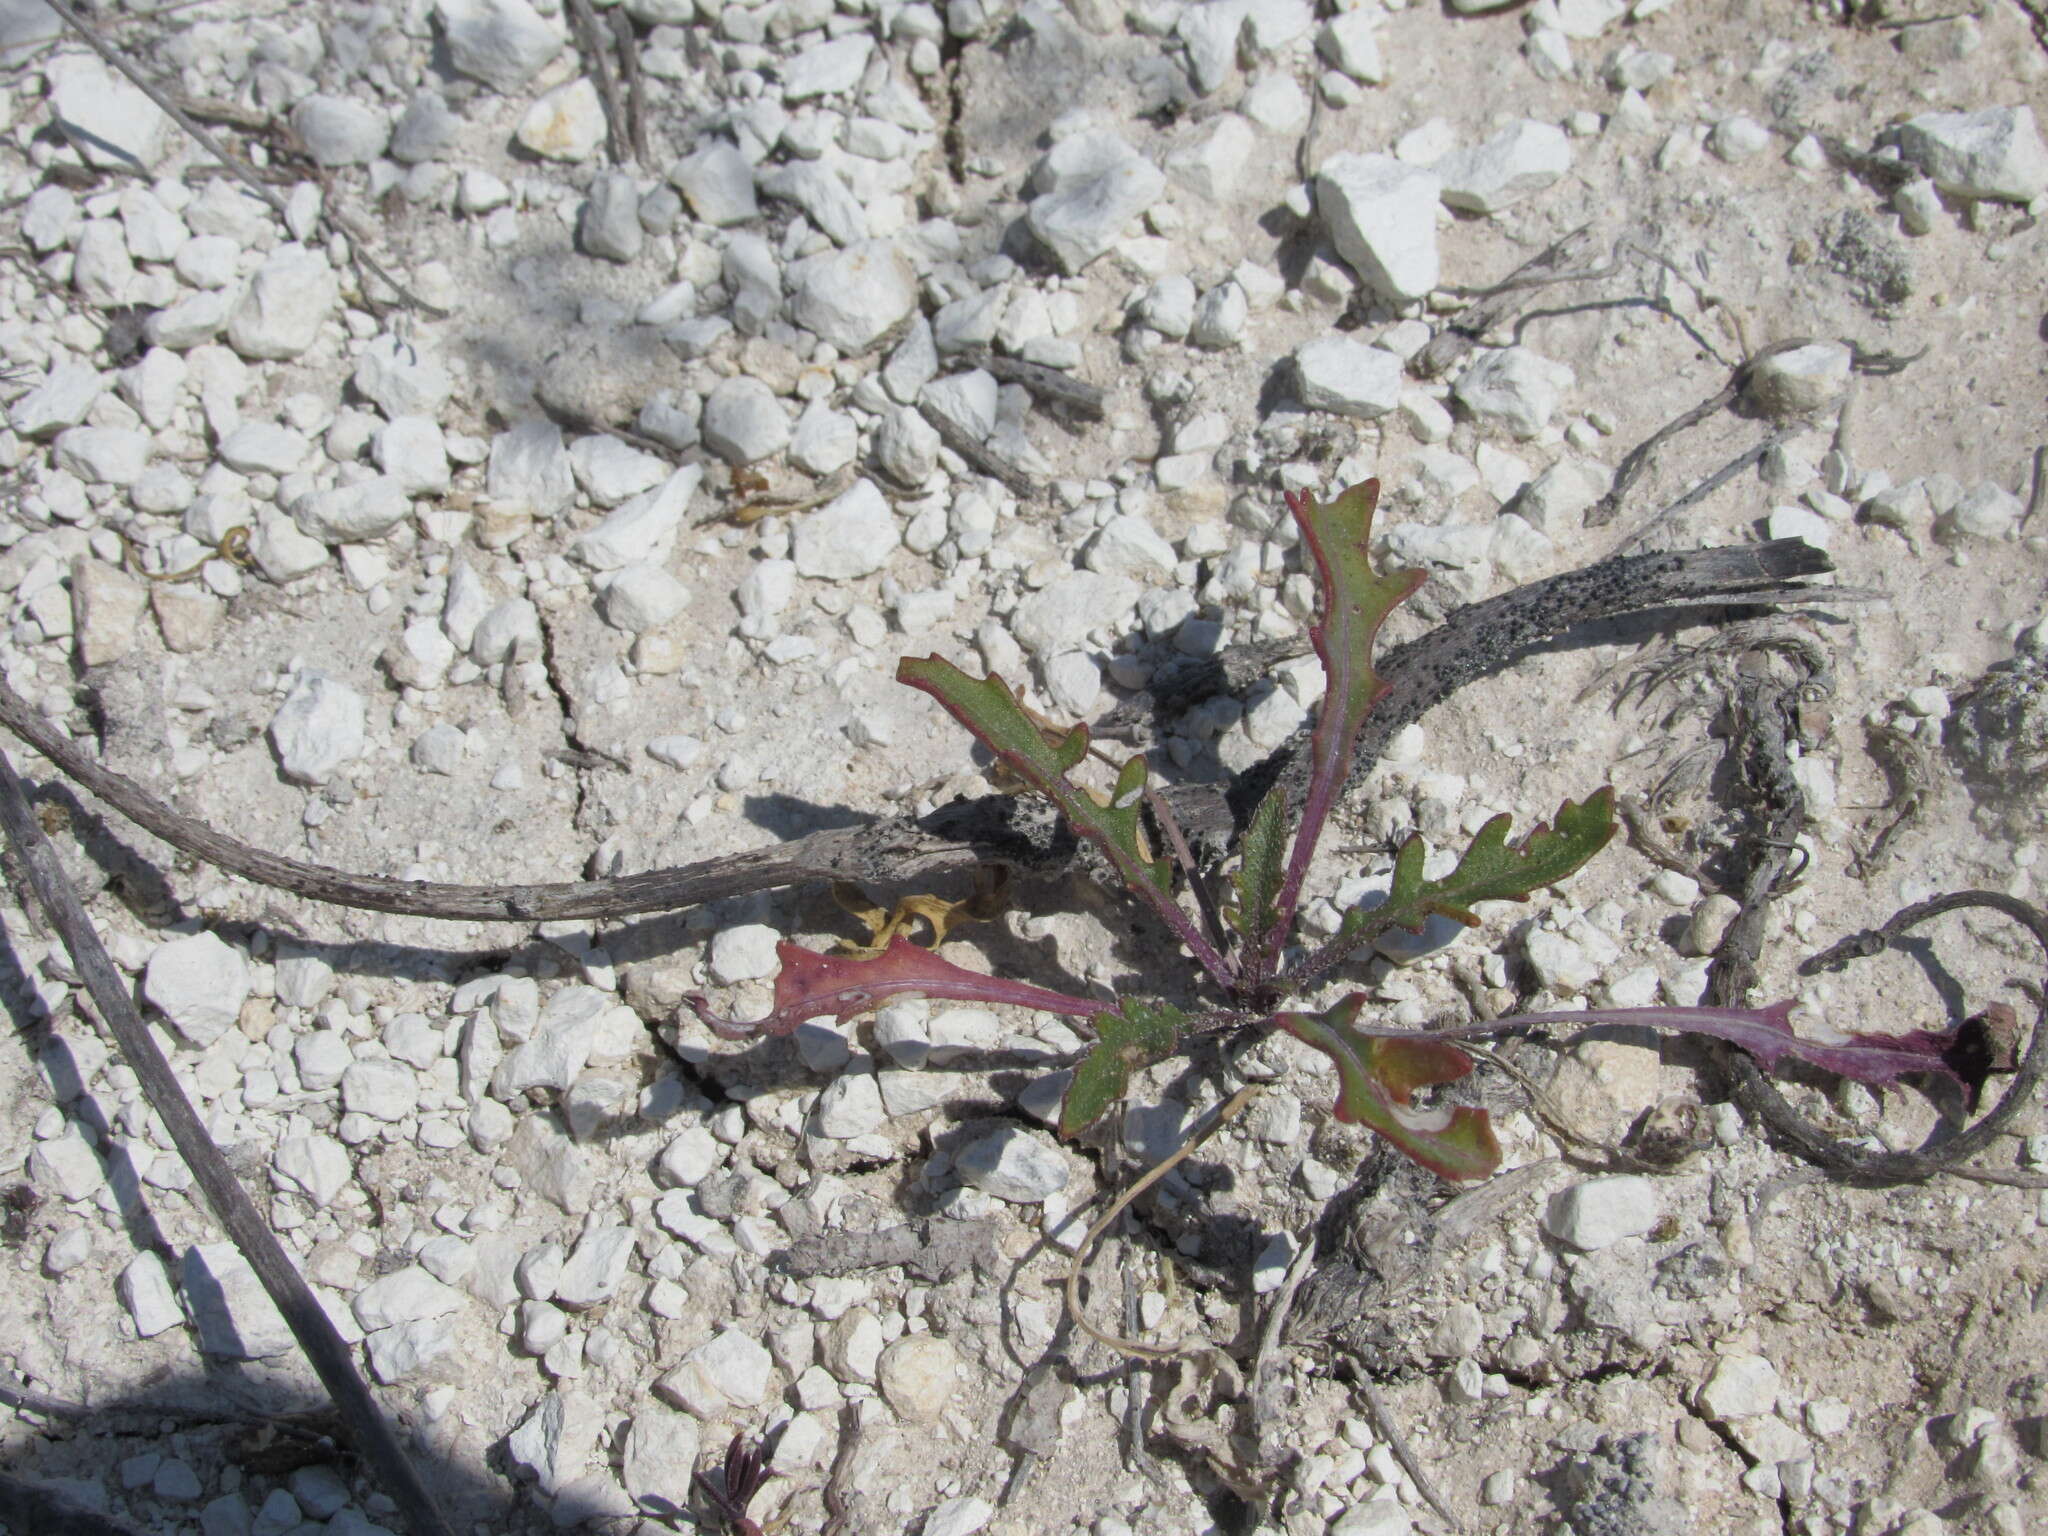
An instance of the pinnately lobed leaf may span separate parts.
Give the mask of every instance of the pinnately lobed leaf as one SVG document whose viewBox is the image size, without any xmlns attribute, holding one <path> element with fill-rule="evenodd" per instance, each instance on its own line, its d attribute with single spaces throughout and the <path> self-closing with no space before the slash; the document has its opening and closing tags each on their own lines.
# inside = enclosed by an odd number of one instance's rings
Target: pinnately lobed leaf
<svg viewBox="0 0 2048 1536">
<path fill-rule="evenodd" d="M 1141 809 L 1147 785 L 1147 765 L 1141 755 L 1123 764 L 1106 807 L 1066 777 L 1088 751 L 1087 727 L 1078 724 L 1055 743 L 1026 713 L 1002 678 L 973 679 L 941 656 L 921 658 L 905 657 L 898 662 L 897 680 L 931 695 L 1013 771 L 1053 802 L 1076 832 L 1099 844 L 1128 888 L 1146 902 L 1214 974 L 1227 975 L 1221 957 L 1174 899 L 1171 867 L 1146 850 Z"/>
<path fill-rule="evenodd" d="M 1355 993 L 1324 1012 L 1281 1011 L 1273 1020 L 1307 1044 L 1332 1057 L 1341 1080 L 1335 1111 L 1338 1120 L 1367 1125 L 1414 1161 L 1450 1180 L 1485 1178 L 1499 1168 L 1501 1153 L 1486 1110 L 1464 1105 L 1422 1110 L 1413 1106 L 1414 1089 L 1456 1081 L 1472 1071 L 1472 1057 L 1441 1040 L 1415 1034 L 1393 1035 L 1358 1032 L 1353 1026 L 1367 998 Z"/>
<path fill-rule="evenodd" d="M 1171 1005 L 1128 998 L 1114 1010 L 1097 1014 L 1093 1021 L 1099 1037 L 1090 1052 L 1077 1067 L 1062 1106 L 1060 1128 L 1062 1135 L 1072 1135 L 1088 1126 L 1125 1095 L 1131 1073 L 1166 1058 L 1174 1050 L 1186 1015 Z"/>
<path fill-rule="evenodd" d="M 1311 777 L 1282 886 L 1275 903 L 1274 921 L 1260 946 L 1260 969 L 1270 972 L 1277 957 L 1324 823 L 1350 774 L 1352 750 L 1364 718 L 1390 686 L 1372 670 L 1372 653 L 1378 631 L 1393 608 L 1415 592 L 1425 579 L 1422 571 L 1374 572 L 1367 554 L 1380 482 L 1368 479 L 1324 503 L 1304 494 L 1288 493 L 1288 504 L 1314 563 L 1321 593 L 1320 609 L 1309 635 L 1325 671 L 1326 687 L 1311 741 Z"/>
<path fill-rule="evenodd" d="M 1539 824 L 1514 846 L 1505 841 L 1512 818 L 1503 813 L 1486 821 L 1453 871 L 1438 880 L 1424 877 L 1425 848 L 1420 836 L 1410 836 L 1398 851 L 1388 898 L 1378 906 L 1354 908 L 1346 913 L 1330 953 L 1339 955 L 1396 926 L 1419 931 L 1428 916 L 1439 913 L 1472 927 L 1480 922 L 1471 905 L 1481 900 L 1525 900 L 1537 889 L 1560 882 L 1579 869 L 1609 842 L 1617 830 L 1612 786 L 1601 788 L 1583 802 L 1564 801 L 1552 825 Z"/>
<path fill-rule="evenodd" d="M 1114 1005 L 968 971 L 897 934 L 879 956 L 822 955 L 786 941 L 777 946 L 782 968 L 775 981 L 775 1006 L 769 1014 L 753 1022 L 734 1021 L 714 1014 L 702 994 L 685 999 L 701 1021 L 728 1039 L 787 1034 L 807 1019 L 823 1016 L 843 1020 L 874 1009 L 893 998 L 913 996 L 1009 1005 L 1083 1018 L 1107 1011 Z"/>
</svg>

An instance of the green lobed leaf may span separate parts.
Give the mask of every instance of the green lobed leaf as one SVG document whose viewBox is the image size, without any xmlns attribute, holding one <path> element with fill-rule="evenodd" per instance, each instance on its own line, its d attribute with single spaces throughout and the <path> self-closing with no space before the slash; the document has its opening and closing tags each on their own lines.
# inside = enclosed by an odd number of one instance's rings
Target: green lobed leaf
<svg viewBox="0 0 2048 1536">
<path fill-rule="evenodd" d="M 1234 878 L 1237 902 L 1228 919 L 1248 944 L 1260 943 L 1279 921 L 1277 904 L 1282 882 L 1287 837 L 1285 794 L 1277 784 L 1260 803 L 1249 824 L 1241 846 L 1241 865 Z"/>
<path fill-rule="evenodd" d="M 1093 1016 L 1099 1039 L 1077 1068 L 1061 1108 L 1060 1131 L 1067 1136 L 1086 1128 L 1125 1095 L 1131 1073 L 1168 1057 L 1174 1049 L 1186 1015 L 1172 1005 L 1135 1000 L 1123 1000 L 1118 1009 Z"/>
<path fill-rule="evenodd" d="M 1000 676 L 976 680 L 940 656 L 900 659 L 897 680 L 931 695 L 1029 785 L 1051 799 L 1078 834 L 1098 843 L 1126 885 L 1160 916 L 1210 973 L 1227 986 L 1233 977 L 1223 957 L 1175 902 L 1171 866 L 1146 851 L 1141 812 L 1149 771 L 1142 755 L 1123 763 L 1107 806 L 1065 776 L 1088 751 L 1087 727 L 1078 724 L 1055 741 L 1028 715 Z"/>
<path fill-rule="evenodd" d="M 1348 949 L 1359 940 L 1397 926 L 1419 931 L 1430 914 L 1441 914 L 1472 927 L 1480 922 L 1470 905 L 1481 900 L 1524 900 L 1538 888 L 1560 882 L 1578 870 L 1610 841 L 1617 829 L 1612 786 L 1607 785 L 1582 802 L 1564 801 L 1552 825 L 1539 824 L 1516 845 L 1506 841 L 1511 818 L 1504 813 L 1487 820 L 1453 871 L 1435 881 L 1424 876 L 1425 849 L 1421 837 L 1412 835 L 1398 851 L 1388 900 L 1375 908 L 1356 908 L 1346 914 L 1335 944 Z"/>
<path fill-rule="evenodd" d="M 1340 1121 L 1367 1125 L 1420 1165 L 1448 1179 L 1463 1180 L 1488 1176 L 1499 1167 L 1501 1153 L 1486 1110 L 1464 1105 L 1424 1110 L 1412 1105 L 1414 1089 L 1456 1081 L 1472 1071 L 1470 1055 L 1442 1041 L 1421 1035 L 1387 1036 L 1361 1033 L 1353 1027 L 1366 998 L 1356 993 L 1322 1013 L 1282 1011 L 1274 1021 L 1307 1044 L 1332 1057 L 1341 1081 L 1335 1112 Z"/>
</svg>

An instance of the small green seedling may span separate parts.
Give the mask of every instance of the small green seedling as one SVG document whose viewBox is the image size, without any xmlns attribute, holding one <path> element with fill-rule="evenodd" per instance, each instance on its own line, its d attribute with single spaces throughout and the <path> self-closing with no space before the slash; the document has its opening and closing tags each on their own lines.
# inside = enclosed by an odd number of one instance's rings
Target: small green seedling
<svg viewBox="0 0 2048 1536">
<path fill-rule="evenodd" d="M 1521 900 L 1570 876 L 1606 845 L 1617 831 L 1613 790 L 1604 786 L 1511 845 L 1506 814 L 1488 820 L 1449 874 L 1427 877 L 1423 840 L 1412 835 L 1398 851 L 1387 898 L 1346 911 L 1335 934 L 1313 950 L 1295 948 L 1303 888 L 1321 837 L 1350 777 L 1358 730 L 1389 687 L 1372 668 L 1374 642 L 1389 613 L 1423 584 L 1423 572 L 1374 572 L 1367 554 L 1379 483 L 1370 479 L 1325 503 L 1290 492 L 1287 499 L 1319 581 L 1320 607 L 1309 634 L 1327 682 L 1310 745 L 1311 776 L 1290 836 L 1287 791 L 1276 783 L 1248 822 L 1227 905 L 1203 902 L 1199 918 L 1182 904 L 1184 890 L 1202 891 L 1203 872 L 1155 853 L 1146 812 L 1170 841 L 1181 844 L 1141 755 L 1121 764 L 1105 797 L 1072 777 L 1091 751 L 1087 726 L 1049 730 L 1030 715 L 1001 678 L 975 679 L 939 656 L 901 659 L 897 679 L 931 695 L 1024 784 L 1051 800 L 1077 834 L 1096 844 L 1130 893 L 1155 915 L 1199 966 L 1215 1003 L 1199 1012 L 1141 997 L 1086 999 L 968 971 L 897 935 L 879 955 L 827 956 L 784 942 L 773 1012 L 752 1024 L 720 1019 L 700 996 L 690 1000 L 700 1019 L 730 1037 L 785 1033 L 812 1017 L 850 1018 L 898 997 L 923 996 L 1044 1010 L 1091 1022 L 1096 1041 L 1076 1069 L 1062 1108 L 1061 1130 L 1078 1133 L 1124 1096 L 1132 1073 L 1174 1055 L 1187 1035 L 1223 1029 L 1284 1030 L 1330 1057 L 1337 1069 L 1336 1117 L 1371 1128 L 1419 1164 L 1451 1180 L 1480 1179 L 1496 1170 L 1502 1158 L 1488 1113 L 1471 1105 L 1424 1107 L 1415 1094 L 1467 1076 L 1474 1060 L 1449 1039 L 1554 1019 L 1540 1016 L 1425 1034 L 1364 1023 L 1368 998 L 1356 992 L 1319 1011 L 1287 1006 L 1347 959 L 1396 928 L 1418 933 L 1433 915 L 1477 926 L 1476 903 Z M 1636 1024 L 1708 1034 L 1733 1041 L 1767 1063 L 1789 1053 L 1865 1082 L 1887 1083 L 1906 1071 L 1944 1072 L 1943 1037 L 1846 1037 L 1822 1046 L 1797 1038 L 1782 1004 L 1768 1010 L 1656 1008 L 1554 1016 L 1555 1022 Z"/>
</svg>

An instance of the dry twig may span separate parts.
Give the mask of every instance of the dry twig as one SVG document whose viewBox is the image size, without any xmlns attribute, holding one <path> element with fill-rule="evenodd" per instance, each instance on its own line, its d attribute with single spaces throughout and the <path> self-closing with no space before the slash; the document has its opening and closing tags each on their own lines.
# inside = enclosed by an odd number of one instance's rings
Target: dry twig
<svg viewBox="0 0 2048 1536">
<path fill-rule="evenodd" d="M 1169 1346 L 1153 1345 L 1107 1333 L 1089 1321 L 1080 1298 L 1080 1282 L 1087 1259 L 1100 1237 L 1132 1202 L 1169 1173 L 1247 1106 L 1262 1085 L 1248 1083 L 1216 1110 L 1206 1122 L 1184 1140 L 1181 1145 L 1121 1194 L 1087 1232 L 1069 1264 L 1064 1289 L 1067 1313 L 1084 1333 L 1107 1348 L 1143 1360 L 1169 1360 L 1215 1348 L 1206 1342 Z"/>
<path fill-rule="evenodd" d="M 34 815 L 13 768 L 0 753 L 0 824 L 27 874 L 34 897 L 59 935 L 101 1018 L 207 1202 L 243 1257 L 248 1261 L 337 1406 L 355 1444 L 399 1508 L 413 1536 L 452 1536 L 452 1532 L 356 1369 L 351 1352 L 226 1163 L 142 1021 L 128 987 L 105 950 Z"/>
</svg>

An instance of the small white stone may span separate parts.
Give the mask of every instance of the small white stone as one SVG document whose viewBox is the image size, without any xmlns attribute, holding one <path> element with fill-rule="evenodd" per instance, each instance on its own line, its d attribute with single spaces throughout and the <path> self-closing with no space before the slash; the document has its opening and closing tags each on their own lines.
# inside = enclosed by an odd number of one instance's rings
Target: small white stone
<svg viewBox="0 0 2048 1536">
<path fill-rule="evenodd" d="M 956 1497 L 940 1504 L 926 1516 L 922 1528 L 923 1536 L 972 1536 L 985 1529 L 996 1513 L 995 1506 L 978 1497 Z"/>
<path fill-rule="evenodd" d="M 1400 402 L 1403 371 L 1401 360 L 1393 354 L 1340 335 L 1317 337 L 1298 348 L 1293 357 L 1301 402 L 1308 407 L 1359 419 L 1370 419 L 1392 412 Z"/>
<path fill-rule="evenodd" d="M 338 300 L 338 283 L 324 253 L 293 243 L 280 245 L 266 259 L 227 321 L 227 340 L 244 358 L 288 361 L 309 349 Z"/>
<path fill-rule="evenodd" d="M 862 478 L 824 507 L 805 515 L 796 525 L 790 554 L 800 575 L 836 581 L 853 580 L 882 568 L 901 540 L 896 521 L 885 498 L 872 481 Z"/>
<path fill-rule="evenodd" d="M 129 1312 L 139 1337 L 151 1338 L 183 1323 L 185 1318 L 161 1257 L 153 1252 L 143 1252 L 122 1269 L 116 1283 L 117 1294 Z"/>
<path fill-rule="evenodd" d="M 437 0 L 437 8 L 454 68 L 506 95 L 519 89 L 552 60 L 564 45 L 564 38 L 525 0 Z"/>
<path fill-rule="evenodd" d="M 326 784 L 341 767 L 361 756 L 366 743 L 364 700 L 356 691 L 320 672 L 309 670 L 301 673 L 269 724 L 269 734 L 286 779 L 309 785 Z"/>
<path fill-rule="evenodd" d="M 782 935 L 775 929 L 763 924 L 748 924 L 722 930 L 713 939 L 710 946 L 709 967 L 712 979 L 721 985 L 732 985 L 741 981 L 763 979 L 775 973 L 780 965 L 776 950 Z"/>
<path fill-rule="evenodd" d="M 1661 1203 L 1655 1185 L 1636 1174 L 1590 1179 L 1561 1191 L 1551 1198 L 1544 1217 L 1545 1230 L 1560 1241 L 1586 1252 L 1597 1251 L 1625 1238 L 1640 1236 L 1652 1229 L 1661 1214 Z"/>
<path fill-rule="evenodd" d="M 1454 394 L 1482 423 L 1499 426 L 1518 439 L 1534 438 L 1544 429 L 1557 409 L 1561 392 L 1575 381 L 1570 368 L 1523 347 L 1513 346 L 1483 353 L 1468 366 L 1455 385 Z"/>
<path fill-rule="evenodd" d="M 1719 1357 L 1712 1373 L 1700 1389 L 1698 1399 L 1700 1409 L 1715 1421 L 1751 1418 L 1770 1413 L 1776 1405 L 1780 1394 L 1779 1372 L 1768 1359 L 1754 1353 L 1732 1353 Z"/>
<path fill-rule="evenodd" d="M 579 77 L 545 93 L 532 104 L 522 116 L 513 135 L 520 145 L 543 159 L 569 163 L 585 161 L 607 137 L 607 123 L 596 85 L 586 77 Z"/>
<path fill-rule="evenodd" d="M 355 1061 L 342 1073 L 340 1082 L 341 1100 L 345 1112 L 361 1114 L 386 1123 L 396 1123 L 414 1112 L 418 1107 L 419 1087 L 415 1073 L 401 1064 L 387 1060 Z"/>
<path fill-rule="evenodd" d="M 1026 222 L 1033 235 L 1052 253 L 1062 270 L 1073 275 L 1110 250 L 1130 222 L 1152 205 L 1165 191 L 1165 176 L 1118 135 L 1106 129 L 1075 134 L 1057 143 L 1035 169 L 1032 183 L 1038 194 L 1027 207 Z"/>
<path fill-rule="evenodd" d="M 955 1157 L 955 1168 L 964 1183 L 1017 1205 L 1038 1203 L 1067 1186 L 1068 1166 L 1058 1150 L 1040 1135 L 1008 1125 L 966 1146 Z"/>
<path fill-rule="evenodd" d="M 465 1293 L 438 1280 L 422 1267 L 413 1264 L 377 1279 L 357 1293 L 350 1304 L 357 1321 L 367 1330 L 393 1327 L 406 1322 L 447 1315 L 462 1309 L 466 1300 Z"/>
<path fill-rule="evenodd" d="M 2032 107 L 2024 105 L 1973 112 L 1926 113 L 1909 120 L 1895 132 L 1901 157 L 1927 174 L 1941 190 L 1957 197 L 2029 202 L 2048 190 L 2048 152 L 2039 136 Z"/>
<path fill-rule="evenodd" d="M 847 1073 L 837 1078 L 821 1092 L 813 1111 L 813 1124 L 817 1134 L 829 1139 L 844 1140 L 871 1134 L 881 1128 L 886 1118 L 879 1087 L 872 1073 Z"/>
<path fill-rule="evenodd" d="M 235 1024 L 250 988 L 247 964 L 240 952 L 209 931 L 166 942 L 155 951 L 145 969 L 142 987 L 144 998 L 166 1016 L 187 1041 L 202 1048 L 215 1042 Z"/>
<path fill-rule="evenodd" d="M 1446 205 L 1467 212 L 1493 214 L 1555 183 L 1571 169 L 1570 143 L 1562 130 L 1553 124 L 1521 120 L 1471 148 L 1453 152 L 1436 161 L 1431 168 L 1442 180 L 1441 198 Z"/>
<path fill-rule="evenodd" d="M 1775 353 L 1760 360 L 1752 369 L 1748 390 L 1756 404 L 1774 417 L 1801 414 L 1825 408 L 1840 398 L 1848 385 L 1852 364 L 1850 349 L 1839 342 L 1816 342 Z"/>
<path fill-rule="evenodd" d="M 1318 169 L 1315 184 L 1316 211 L 1328 229 L 1333 246 L 1367 286 L 1398 303 L 1423 297 L 1436 287 L 1440 273 L 1436 219 L 1443 181 L 1433 172 L 1385 155 L 1346 154 L 1329 157 Z"/>
</svg>

